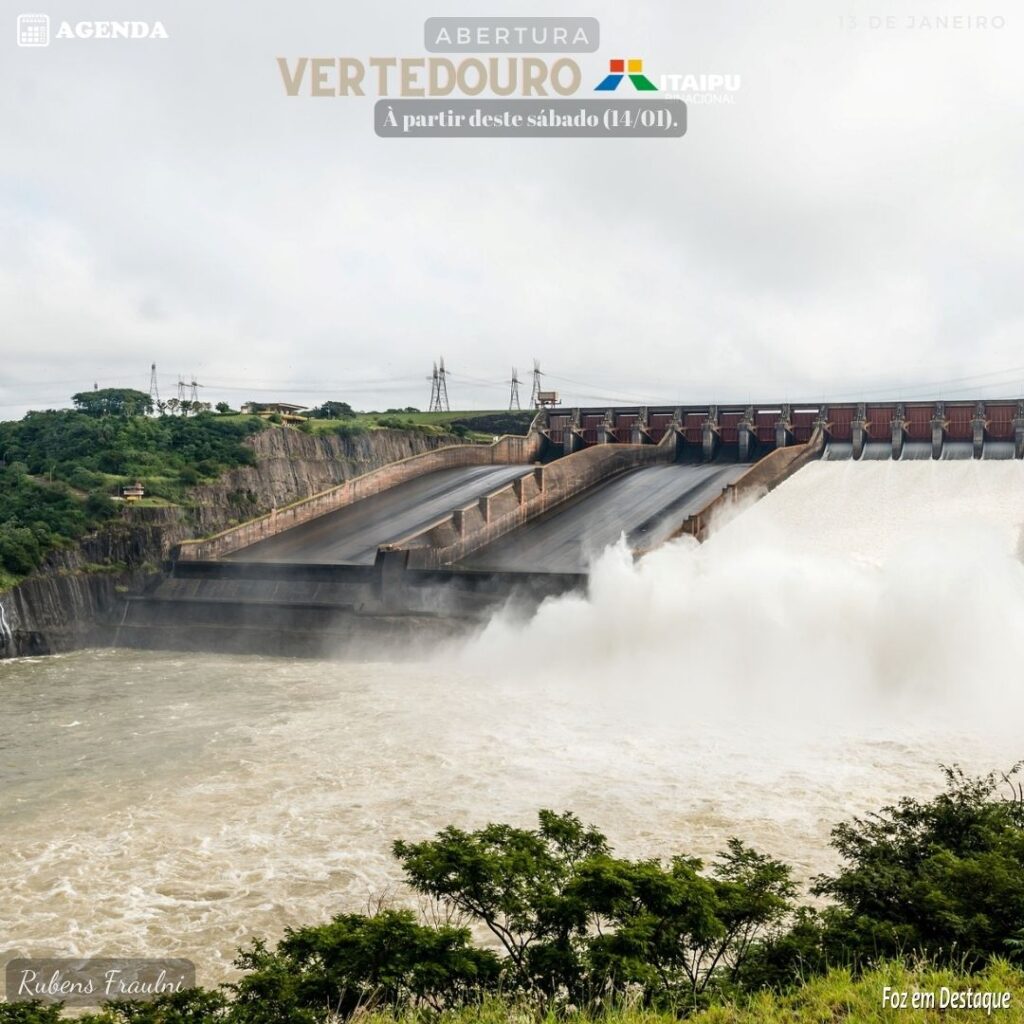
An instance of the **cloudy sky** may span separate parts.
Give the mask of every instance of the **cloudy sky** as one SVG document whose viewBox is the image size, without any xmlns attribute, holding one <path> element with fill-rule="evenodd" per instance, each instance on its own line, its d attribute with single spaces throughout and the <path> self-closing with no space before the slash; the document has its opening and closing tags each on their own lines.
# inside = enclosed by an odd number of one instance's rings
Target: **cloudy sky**
<svg viewBox="0 0 1024 1024">
<path fill-rule="evenodd" d="M 180 375 L 196 375 L 210 401 L 345 399 L 362 408 L 427 404 L 431 361 L 445 355 L 453 407 L 502 407 L 512 365 L 526 372 L 536 357 L 569 402 L 1024 395 L 1024 251 L 1023 14 L 1004 0 L 826 0 L 605 3 L 557 9 L 540 2 L 358 5 L 317 0 L 214 4 L 188 0 L 41 0 L 36 7 L 5 5 L 0 87 L 0 417 L 67 403 L 70 393 L 93 385 L 145 387 L 154 361 L 166 396 Z M 591 14 L 602 22 L 601 50 L 580 56 L 587 96 L 613 56 L 641 56 L 649 74 L 732 74 L 742 79 L 733 104 L 692 104 L 684 139 L 377 139 L 371 127 L 373 98 L 287 98 L 274 59 L 304 55 L 422 56 L 425 17 L 459 15 Z M 165 41 L 57 41 L 44 50 L 16 46 L 15 17 L 29 9 L 53 19 L 160 19 L 171 37 Z M 986 18 L 988 27 L 936 28 L 936 17 Z M 896 28 L 870 28 L 889 14 Z"/>
</svg>

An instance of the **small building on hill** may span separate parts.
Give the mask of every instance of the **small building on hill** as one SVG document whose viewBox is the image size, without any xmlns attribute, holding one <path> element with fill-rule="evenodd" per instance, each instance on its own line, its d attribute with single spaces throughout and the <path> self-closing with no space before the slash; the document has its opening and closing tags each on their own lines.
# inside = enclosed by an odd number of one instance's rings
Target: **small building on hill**
<svg viewBox="0 0 1024 1024">
<path fill-rule="evenodd" d="M 241 411 L 248 414 L 255 415 L 265 418 L 275 415 L 280 416 L 284 422 L 302 422 L 307 418 L 299 414 L 307 407 L 285 402 L 272 402 L 262 403 L 250 401 L 242 405 Z"/>
</svg>

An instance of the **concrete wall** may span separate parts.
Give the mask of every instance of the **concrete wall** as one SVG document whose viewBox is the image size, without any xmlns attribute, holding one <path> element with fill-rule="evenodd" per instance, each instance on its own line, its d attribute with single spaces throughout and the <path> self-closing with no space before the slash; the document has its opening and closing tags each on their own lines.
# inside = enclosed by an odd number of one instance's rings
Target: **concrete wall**
<svg viewBox="0 0 1024 1024">
<path fill-rule="evenodd" d="M 180 560 L 212 560 L 220 558 L 304 523 L 422 475 L 439 470 L 471 466 L 528 463 L 539 455 L 542 438 L 537 432 L 524 436 L 505 436 L 490 445 L 454 445 L 415 455 L 389 464 L 367 473 L 206 538 L 184 541 L 177 549 L 176 558 Z"/>
<path fill-rule="evenodd" d="M 544 466 L 536 466 L 532 473 L 481 497 L 476 503 L 457 510 L 423 530 L 387 547 L 389 551 L 407 550 L 405 565 L 411 569 L 440 568 L 454 563 L 564 501 L 601 482 L 628 470 L 644 465 L 673 461 L 674 449 L 669 445 L 638 445 L 616 444 L 591 447 Z"/>
<path fill-rule="evenodd" d="M 674 536 L 691 535 L 704 541 L 712 518 L 730 506 L 749 498 L 758 498 L 775 488 L 809 461 L 819 458 L 824 447 L 825 435 L 820 429 L 816 429 L 808 443 L 776 449 L 757 462 L 742 476 L 698 513 L 689 517 Z"/>
</svg>

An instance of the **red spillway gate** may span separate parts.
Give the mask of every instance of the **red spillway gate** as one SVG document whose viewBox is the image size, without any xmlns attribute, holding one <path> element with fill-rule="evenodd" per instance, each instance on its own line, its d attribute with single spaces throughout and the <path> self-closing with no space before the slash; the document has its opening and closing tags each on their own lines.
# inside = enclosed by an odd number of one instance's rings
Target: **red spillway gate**
<svg viewBox="0 0 1024 1024">
<path fill-rule="evenodd" d="M 831 425 L 830 432 L 832 439 L 842 441 L 852 440 L 852 422 L 856 411 L 855 407 L 838 407 L 829 409 L 828 418 Z"/>
<path fill-rule="evenodd" d="M 686 413 L 684 419 L 682 431 L 684 437 L 687 442 L 700 445 L 702 443 L 703 429 L 703 425 L 707 417 L 706 413 Z"/>
<path fill-rule="evenodd" d="M 1014 419 L 1016 415 L 1016 404 L 993 403 L 986 406 L 986 417 L 988 421 L 986 431 L 989 437 L 995 440 L 1009 440 L 1014 438 Z"/>
<path fill-rule="evenodd" d="M 570 417 L 567 415 L 551 415 L 549 418 L 549 427 L 548 431 L 550 439 L 555 445 L 563 445 L 566 433 L 569 429 Z"/>
<path fill-rule="evenodd" d="M 795 443 L 805 443 L 809 441 L 815 425 L 819 416 L 819 411 L 815 409 L 803 409 L 793 411 L 791 415 L 792 431 Z"/>
<path fill-rule="evenodd" d="M 634 427 L 639 418 L 638 413 L 621 413 L 616 415 L 615 420 L 615 425 L 613 429 L 613 434 L 616 440 L 620 443 L 631 443 L 633 438 L 633 433 Z"/>
<path fill-rule="evenodd" d="M 742 411 L 726 411 L 719 414 L 720 439 L 723 444 L 738 444 L 739 436 L 738 425 L 743 416 Z"/>
<path fill-rule="evenodd" d="M 759 411 L 755 413 L 755 425 L 756 437 L 760 445 L 773 445 L 776 440 L 776 426 L 782 410 L 773 410 L 765 412 Z"/>
<path fill-rule="evenodd" d="M 868 422 L 867 433 L 873 440 L 880 440 L 891 438 L 892 423 L 896 410 L 895 405 L 869 405 L 866 410 L 866 417 Z"/>
<path fill-rule="evenodd" d="M 585 414 L 582 418 L 582 432 L 584 442 L 588 445 L 598 444 L 598 432 L 605 420 L 605 414 L 600 414 Z"/>
<path fill-rule="evenodd" d="M 654 443 L 659 443 L 670 428 L 673 420 L 673 413 L 654 413 L 649 416 L 648 434 Z"/>
<path fill-rule="evenodd" d="M 905 409 L 906 429 L 907 437 L 912 440 L 926 441 L 931 439 L 931 422 L 934 415 L 934 406 L 910 406 Z"/>
<path fill-rule="evenodd" d="M 959 406 L 946 406 L 946 417 L 948 424 L 946 430 L 947 437 L 951 440 L 971 440 L 973 436 L 972 420 L 974 415 L 973 406 L 961 405 Z"/>
</svg>

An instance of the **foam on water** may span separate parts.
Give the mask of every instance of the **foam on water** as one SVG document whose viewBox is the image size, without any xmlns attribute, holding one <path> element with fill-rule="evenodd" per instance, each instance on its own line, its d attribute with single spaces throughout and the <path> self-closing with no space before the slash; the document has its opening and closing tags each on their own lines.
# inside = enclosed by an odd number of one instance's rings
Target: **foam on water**
<svg viewBox="0 0 1024 1024">
<path fill-rule="evenodd" d="M 251 937 L 356 908 L 398 878 L 388 851 L 393 837 L 422 837 L 450 822 L 471 826 L 499 818 L 528 824 L 538 807 L 571 808 L 603 827 L 623 854 L 713 853 L 734 833 L 795 864 L 802 879 L 831 865 L 829 825 L 898 795 L 938 789 L 937 762 L 959 760 L 972 771 L 1005 766 L 1022 753 L 1012 729 L 1020 708 L 1017 680 L 1024 651 L 1024 571 L 1016 554 L 1024 508 L 1024 466 L 1011 462 L 822 463 L 811 466 L 721 529 L 707 544 L 676 543 L 635 564 L 621 547 L 606 552 L 595 567 L 590 595 L 549 601 L 529 623 L 508 611 L 471 642 L 424 665 L 355 664 L 102 651 L 0 666 L 0 847 L 0 954 L 181 955 L 195 959 L 206 984 L 227 976 L 233 949 Z"/>
</svg>

